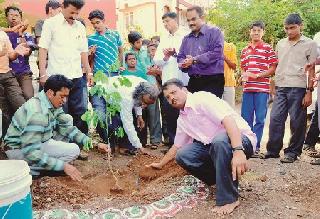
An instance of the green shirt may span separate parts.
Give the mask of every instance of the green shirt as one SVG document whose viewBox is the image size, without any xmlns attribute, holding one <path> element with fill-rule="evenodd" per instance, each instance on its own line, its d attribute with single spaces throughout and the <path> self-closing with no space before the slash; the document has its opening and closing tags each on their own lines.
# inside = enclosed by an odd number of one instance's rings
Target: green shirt
<svg viewBox="0 0 320 219">
<path fill-rule="evenodd" d="M 56 109 L 54 108 L 44 92 L 45 91 L 40 92 L 38 97 L 33 97 L 21 106 L 14 115 L 4 140 L 8 146 L 14 149 L 20 149 L 24 155 L 24 159 L 30 164 L 45 168 L 45 169 L 59 171 L 64 169 L 64 161 L 58 159 L 50 156 L 42 151 L 41 150 L 41 144 L 59 135 L 70 141 L 74 142 L 80 145 L 84 145 L 90 139 L 75 127 L 71 116 L 64 113 L 62 107 Z"/>
<path fill-rule="evenodd" d="M 139 69 L 137 69 L 134 71 L 130 71 L 127 69 L 125 69 L 122 73 L 121 71 L 121 75 L 130 75 L 142 78 L 143 79 L 147 80 L 147 76 L 146 73 Z"/>
</svg>

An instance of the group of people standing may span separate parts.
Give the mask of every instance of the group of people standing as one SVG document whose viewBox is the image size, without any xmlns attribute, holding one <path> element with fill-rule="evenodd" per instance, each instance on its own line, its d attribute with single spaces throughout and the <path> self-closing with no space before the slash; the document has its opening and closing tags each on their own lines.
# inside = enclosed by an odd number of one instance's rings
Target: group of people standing
<svg viewBox="0 0 320 219">
<path fill-rule="evenodd" d="M 302 35 L 302 18 L 297 14 L 289 14 L 284 21 L 284 28 L 288 37 L 279 41 L 275 50 L 262 40 L 265 29 L 264 23 L 260 21 L 253 22 L 249 29 L 250 43 L 241 51 L 240 64 L 243 87 L 243 99 L 240 117 L 235 110 L 235 78 L 234 73 L 238 64 L 235 45 L 224 41 L 223 32 L 218 28 L 206 24 L 203 9 L 197 5 L 187 9 L 187 20 L 191 33 L 179 27 L 176 13 L 168 12 L 162 16 L 163 23 L 167 31 L 160 39 L 155 38 L 144 46 L 144 40 L 140 33 L 133 31 L 128 34 L 129 50 L 124 52 L 121 36 L 117 31 L 107 28 L 104 13 L 100 10 L 91 11 L 88 17 L 96 32 L 87 37 L 85 27 L 78 19 L 79 13 L 84 4 L 84 0 L 64 0 L 62 4 L 54 0 L 50 0 L 46 6 L 47 20 L 36 24 L 36 39 L 25 33 L 27 25 L 22 19 L 21 9 L 9 6 L 6 10 L 9 27 L 1 31 L 0 66 L 0 106 L 4 116 L 5 151 L 9 159 L 23 159 L 27 161 L 34 172 L 45 170 L 63 171 L 75 180 L 81 180 L 81 173 L 69 162 L 79 157 L 82 146 L 92 144 L 88 136 L 88 126 L 80 117 L 87 111 L 89 99 L 93 108 L 107 123 L 110 129 L 99 123 L 97 131 L 101 139 L 98 149 L 108 152 L 118 146 L 126 147 L 128 154 L 134 154 L 139 151 L 146 153 L 148 127 L 150 139 L 150 148 L 155 149 L 160 145 L 164 134 L 170 149 L 160 161 L 150 164 L 151 168 L 160 169 L 174 158 L 179 165 L 209 185 L 216 184 L 216 206 L 213 210 L 219 214 L 229 214 L 239 205 L 238 178 L 247 171 L 247 159 L 253 156 L 259 156 L 264 159 L 278 158 L 283 145 L 284 125 L 289 112 L 290 118 L 291 137 L 281 161 L 285 163 L 293 163 L 301 153 L 306 129 L 306 108 L 311 104 L 314 75 L 314 64 L 318 55 L 317 43 Z M 102 84 L 106 89 L 118 91 L 121 96 L 121 110 L 109 120 L 106 115 L 108 103 L 102 96 L 94 95 L 89 98 L 88 86 L 94 86 L 93 76 L 101 72 L 110 78 L 109 86 Z M 276 94 L 271 112 L 267 153 L 259 154 L 264 125 L 267 112 L 270 87 L 270 78 L 275 75 Z M 39 50 L 39 82 L 41 91 L 37 97 L 33 97 L 30 66 L 27 58 L 35 48 Z M 122 125 L 126 134 L 122 137 L 113 139 L 109 132 Z M 126 77 L 132 82 L 132 87 L 114 86 L 122 75 Z"/>
</svg>

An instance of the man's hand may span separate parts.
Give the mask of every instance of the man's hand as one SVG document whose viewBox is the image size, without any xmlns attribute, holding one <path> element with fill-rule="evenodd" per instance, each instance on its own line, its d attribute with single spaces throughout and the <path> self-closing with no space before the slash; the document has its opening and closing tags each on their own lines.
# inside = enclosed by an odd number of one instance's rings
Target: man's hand
<svg viewBox="0 0 320 219">
<path fill-rule="evenodd" d="M 125 67 L 121 66 L 123 67 L 119 67 L 119 71 L 121 72 L 125 71 Z"/>
<path fill-rule="evenodd" d="M 241 175 L 243 175 L 248 169 L 246 156 L 243 151 L 238 150 L 233 153 L 233 157 L 231 162 L 232 168 L 232 176 L 234 181 L 238 179 L 240 179 Z"/>
<path fill-rule="evenodd" d="M 72 165 L 71 165 L 67 163 L 65 163 L 64 168 L 64 172 L 74 180 L 76 181 L 80 181 L 78 182 L 82 181 L 82 177 L 81 173 L 77 170 L 77 168 Z"/>
<path fill-rule="evenodd" d="M 111 152 L 111 149 L 109 145 L 107 144 L 102 143 L 98 143 L 98 150 L 103 153 L 107 153 Z"/>
<path fill-rule="evenodd" d="M 39 84 L 43 87 L 48 78 L 48 75 L 45 73 L 41 74 L 40 73 Z"/>
<path fill-rule="evenodd" d="M 145 127 L 145 123 L 141 115 L 138 115 L 137 120 L 137 127 L 141 130 Z"/>
<path fill-rule="evenodd" d="M 149 75 L 158 76 L 156 75 L 161 75 L 161 73 L 162 73 L 160 68 L 158 66 L 154 65 L 155 66 L 151 66 L 147 68 L 147 74 Z"/>
<path fill-rule="evenodd" d="M 15 52 L 19 55 L 24 56 L 29 54 L 30 53 L 30 49 L 27 45 L 26 43 L 22 43 L 20 44 L 15 48 Z"/>
<path fill-rule="evenodd" d="M 89 87 L 93 86 L 94 84 L 93 74 L 91 73 L 87 73 L 87 82 Z"/>
<path fill-rule="evenodd" d="M 163 166 L 159 163 L 152 163 L 148 165 L 145 166 L 149 168 L 150 168 L 150 167 L 155 169 L 159 169 L 159 170 L 163 168 Z"/>
<path fill-rule="evenodd" d="M 306 108 L 312 104 L 312 93 L 309 91 L 307 91 L 304 98 L 303 97 L 302 104 L 303 108 Z"/>
<path fill-rule="evenodd" d="M 181 65 L 183 69 L 184 68 L 188 68 L 193 64 L 193 60 L 194 60 L 192 56 L 188 55 L 187 54 L 186 58 Z"/>
<path fill-rule="evenodd" d="M 90 55 L 94 55 L 96 51 L 97 46 L 95 45 L 93 45 L 89 47 L 88 52 L 89 57 Z"/>
<path fill-rule="evenodd" d="M 257 74 L 256 74 L 246 71 L 247 72 L 243 72 L 242 75 L 243 76 L 246 78 L 250 77 L 256 79 L 257 79 Z"/>
</svg>

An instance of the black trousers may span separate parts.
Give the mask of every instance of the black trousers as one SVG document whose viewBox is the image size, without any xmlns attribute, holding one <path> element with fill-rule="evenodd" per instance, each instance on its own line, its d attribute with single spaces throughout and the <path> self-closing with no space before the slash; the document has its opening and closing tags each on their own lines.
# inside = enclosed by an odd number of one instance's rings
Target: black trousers
<svg viewBox="0 0 320 219">
<path fill-rule="evenodd" d="M 224 90 L 224 74 L 222 73 L 223 74 L 211 75 L 196 75 L 190 76 L 190 79 L 188 85 L 188 89 L 191 93 L 200 91 L 204 91 L 209 92 L 216 95 L 217 97 L 222 98 L 222 97 Z"/>
</svg>

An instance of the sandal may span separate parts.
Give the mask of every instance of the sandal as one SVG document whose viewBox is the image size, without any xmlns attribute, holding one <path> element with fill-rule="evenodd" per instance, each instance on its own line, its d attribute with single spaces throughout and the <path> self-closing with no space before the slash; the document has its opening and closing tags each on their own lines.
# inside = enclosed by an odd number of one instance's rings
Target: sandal
<svg viewBox="0 0 320 219">
<path fill-rule="evenodd" d="M 158 149 L 159 145 L 157 144 L 152 144 L 150 147 L 150 149 L 154 150 Z"/>
<path fill-rule="evenodd" d="M 310 164 L 313 165 L 320 165 L 320 159 L 315 159 L 311 161 Z"/>
<path fill-rule="evenodd" d="M 297 159 L 289 156 L 285 156 L 279 160 L 281 161 L 279 162 L 284 163 L 292 163 Z"/>
<path fill-rule="evenodd" d="M 269 152 L 264 153 L 266 154 L 261 153 L 259 154 L 259 158 L 262 159 L 277 158 L 281 157 L 280 156 L 279 154 L 273 154 Z"/>
</svg>

